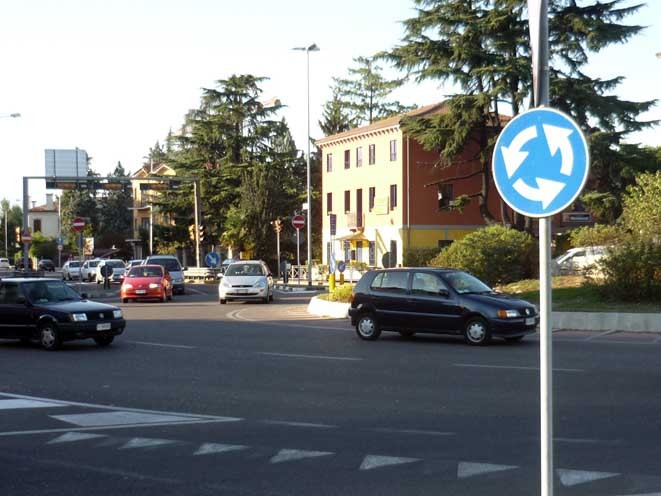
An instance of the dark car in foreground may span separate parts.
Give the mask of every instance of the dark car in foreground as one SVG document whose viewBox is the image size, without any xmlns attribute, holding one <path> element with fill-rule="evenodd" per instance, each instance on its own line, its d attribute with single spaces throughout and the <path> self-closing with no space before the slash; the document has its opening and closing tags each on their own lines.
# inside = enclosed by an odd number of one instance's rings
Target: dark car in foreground
<svg viewBox="0 0 661 496">
<path fill-rule="evenodd" d="M 114 337 L 124 331 L 126 324 L 122 311 L 118 307 L 88 300 L 82 297 L 61 280 L 45 278 L 5 278 L 0 281 L 0 338 L 17 339 L 27 343 L 37 338 L 44 349 L 53 350 L 59 348 L 64 341 L 92 338 L 99 346 L 106 346 L 112 343 Z"/>
<path fill-rule="evenodd" d="M 458 270 L 426 267 L 373 270 L 366 273 L 354 287 L 349 315 L 359 337 L 366 340 L 376 340 L 382 331 L 395 331 L 405 336 L 411 336 L 417 332 L 463 335 L 467 343 L 475 345 L 485 345 L 494 337 L 501 337 L 508 341 L 518 341 L 528 334 L 535 333 L 539 322 L 539 314 L 535 306 L 527 301 L 494 291 L 480 280 L 468 273 Z"/>
</svg>

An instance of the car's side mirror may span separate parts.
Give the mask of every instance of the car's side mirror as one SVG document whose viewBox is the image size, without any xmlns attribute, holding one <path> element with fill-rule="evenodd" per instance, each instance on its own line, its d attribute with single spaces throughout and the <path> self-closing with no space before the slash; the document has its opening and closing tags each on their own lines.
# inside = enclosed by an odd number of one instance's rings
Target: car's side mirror
<svg viewBox="0 0 661 496">
<path fill-rule="evenodd" d="M 446 289 L 439 289 L 438 293 L 439 295 L 439 296 L 447 298 L 448 296 L 449 298 L 449 291 Z"/>
</svg>

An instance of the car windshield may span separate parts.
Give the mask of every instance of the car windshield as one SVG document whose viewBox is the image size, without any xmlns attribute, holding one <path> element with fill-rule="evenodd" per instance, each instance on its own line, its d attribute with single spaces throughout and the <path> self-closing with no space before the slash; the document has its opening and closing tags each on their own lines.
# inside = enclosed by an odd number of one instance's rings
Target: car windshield
<svg viewBox="0 0 661 496">
<path fill-rule="evenodd" d="M 173 259 L 161 258 L 163 259 L 149 259 L 149 264 L 155 264 L 160 265 L 164 267 L 171 272 L 181 272 L 181 266 L 177 260 Z"/>
<path fill-rule="evenodd" d="M 120 260 L 110 260 L 105 263 L 105 265 L 115 268 L 125 268 L 125 267 L 124 263 Z"/>
<path fill-rule="evenodd" d="M 230 265 L 225 273 L 226 276 L 259 276 L 264 275 L 263 271 L 261 266 L 257 264 L 234 264 Z"/>
<path fill-rule="evenodd" d="M 99 261 L 90 261 L 88 265 L 90 266 L 88 267 L 97 267 L 99 263 Z"/>
<path fill-rule="evenodd" d="M 79 261 L 73 261 L 69 262 L 69 267 L 72 268 L 79 268 L 81 264 L 80 263 Z"/>
<path fill-rule="evenodd" d="M 31 281 L 24 284 L 25 293 L 32 303 L 50 303 L 63 301 L 80 300 L 80 295 L 62 281 L 42 281 Z"/>
<path fill-rule="evenodd" d="M 491 288 L 475 277 L 467 273 L 458 271 L 456 272 L 452 272 L 445 274 L 444 278 L 452 288 L 460 294 L 475 293 L 490 293 L 494 291 Z"/>
<path fill-rule="evenodd" d="M 162 267 L 158 266 L 138 266 L 131 269 L 129 273 L 129 277 L 162 277 L 163 273 Z"/>
</svg>

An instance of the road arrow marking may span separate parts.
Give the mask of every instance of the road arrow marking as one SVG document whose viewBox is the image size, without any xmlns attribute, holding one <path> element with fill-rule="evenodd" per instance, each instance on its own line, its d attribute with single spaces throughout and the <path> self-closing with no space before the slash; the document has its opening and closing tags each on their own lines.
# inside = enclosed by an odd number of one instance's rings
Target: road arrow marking
<svg viewBox="0 0 661 496">
<path fill-rule="evenodd" d="M 133 438 L 118 449 L 131 449 L 160 446 L 175 443 L 178 441 L 163 439 L 137 438 Z"/>
<path fill-rule="evenodd" d="M 536 178 L 537 188 L 532 187 L 519 178 L 513 185 L 513 188 L 523 197 L 532 201 L 541 201 L 543 209 L 548 207 L 548 206 L 564 188 L 567 184 L 542 178 Z"/>
<path fill-rule="evenodd" d="M 233 445 L 210 443 L 203 443 L 200 447 L 193 455 L 205 455 L 212 454 L 221 453 L 240 450 L 247 449 L 247 446 L 239 445 Z"/>
<path fill-rule="evenodd" d="M 457 470 L 457 478 L 462 479 L 484 474 L 516 469 L 519 466 L 502 465 L 479 463 L 463 462 L 459 462 Z"/>
<path fill-rule="evenodd" d="M 74 432 L 68 432 L 50 441 L 45 444 L 54 444 L 74 442 L 102 437 L 106 437 L 106 435 L 88 433 Z"/>
<path fill-rule="evenodd" d="M 572 147 L 568 137 L 573 133 L 574 130 L 555 126 L 543 124 L 542 126 L 549 148 L 552 157 L 560 149 L 562 159 L 560 172 L 565 175 L 570 176 L 572 172 L 574 159 Z"/>
<path fill-rule="evenodd" d="M 359 470 L 369 470 L 382 467 L 415 462 L 421 460 L 417 458 L 396 457 L 373 455 L 368 455 L 364 458 Z"/>
<path fill-rule="evenodd" d="M 564 469 L 558 469 L 557 472 L 561 482 L 564 486 L 569 487 L 589 482 L 614 477 L 620 475 L 619 473 L 596 472 Z"/>
<path fill-rule="evenodd" d="M 537 131 L 535 126 L 532 126 L 525 129 L 515 136 L 509 147 L 501 146 L 502 153 L 508 178 L 511 178 L 512 176 L 518 169 L 528 155 L 528 152 L 522 152 L 521 149 L 527 142 L 537 137 Z"/>
<path fill-rule="evenodd" d="M 270 459 L 270 463 L 274 464 L 279 463 L 308 458 L 315 458 L 335 454 L 331 452 L 311 451 L 302 450 L 282 449 L 274 456 Z"/>
</svg>

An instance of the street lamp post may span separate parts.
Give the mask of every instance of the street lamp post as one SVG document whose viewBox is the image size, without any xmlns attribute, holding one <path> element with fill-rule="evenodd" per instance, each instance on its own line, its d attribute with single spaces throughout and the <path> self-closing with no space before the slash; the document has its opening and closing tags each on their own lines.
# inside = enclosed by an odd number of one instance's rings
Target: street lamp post
<svg viewBox="0 0 661 496">
<path fill-rule="evenodd" d="M 5 257 L 9 259 L 8 250 L 8 226 L 7 228 L 8 220 L 8 208 L 5 208 L 3 213 L 4 215 L 4 247 Z"/>
<path fill-rule="evenodd" d="M 312 236 L 311 227 L 312 223 L 311 214 L 311 174 L 310 151 L 310 90 L 309 51 L 319 51 L 319 47 L 314 43 L 306 47 L 295 47 L 294 50 L 306 51 L 306 69 L 307 91 L 307 134 L 306 138 L 307 144 L 307 183 L 306 187 L 307 207 L 307 250 L 308 266 L 307 277 L 309 287 L 312 283 Z"/>
</svg>

